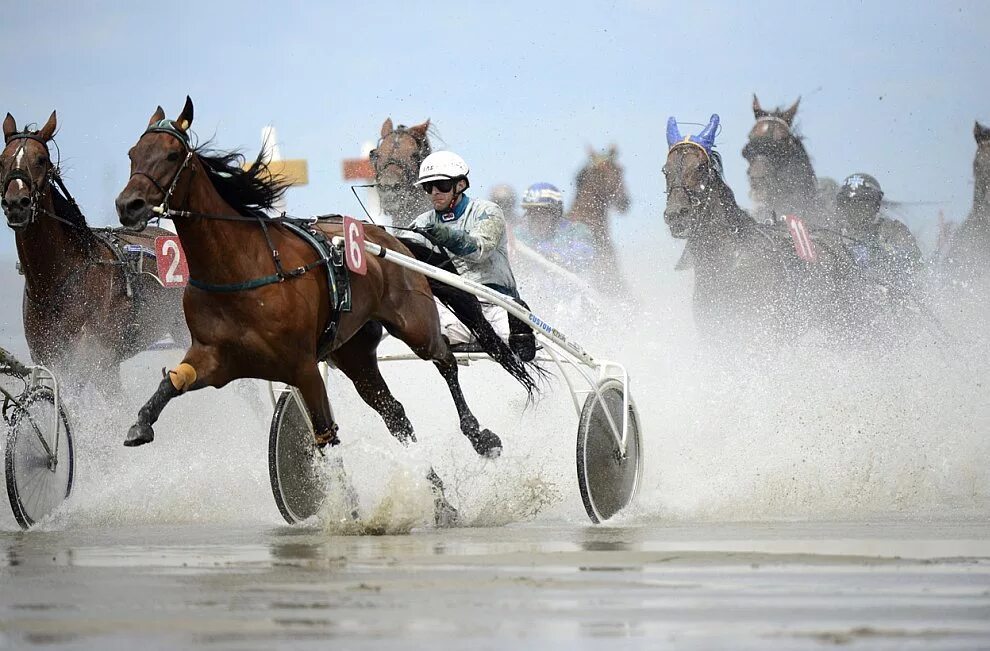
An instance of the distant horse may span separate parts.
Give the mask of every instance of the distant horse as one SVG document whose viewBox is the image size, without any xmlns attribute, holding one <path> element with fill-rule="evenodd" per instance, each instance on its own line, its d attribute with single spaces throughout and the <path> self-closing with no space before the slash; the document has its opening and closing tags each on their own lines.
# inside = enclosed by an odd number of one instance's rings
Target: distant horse
<svg viewBox="0 0 990 651">
<path fill-rule="evenodd" d="M 391 217 L 393 226 L 408 227 L 416 217 L 432 207 L 428 197 L 420 187 L 413 185 L 418 177 L 420 163 L 432 152 L 427 133 L 430 125 L 429 121 L 410 127 L 400 125 L 394 129 L 391 118 L 387 118 L 381 128 L 379 142 L 370 155 L 376 186 L 383 212 Z"/>
<path fill-rule="evenodd" d="M 810 330 L 827 331 L 830 327 L 831 309 L 836 303 L 836 286 L 829 282 L 829 267 L 800 259 L 785 229 L 760 225 L 737 205 L 733 193 L 722 177 L 720 156 L 712 147 L 720 118 L 713 114 L 709 123 L 697 136 L 682 137 L 675 119 L 670 117 L 667 126 L 668 155 L 663 170 L 666 180 L 667 204 L 663 215 L 673 237 L 686 240 L 695 271 L 693 306 L 696 326 L 706 341 L 734 347 L 763 342 L 774 343 L 798 338 Z"/>
<path fill-rule="evenodd" d="M 943 266 L 945 276 L 952 282 L 958 284 L 967 284 L 987 276 L 990 271 L 990 129 L 976 122 L 974 128 L 974 136 L 977 146 L 973 164 L 974 180 L 974 195 L 973 206 L 969 214 L 953 235 Z"/>
<path fill-rule="evenodd" d="M 156 228 L 139 235 L 107 229 L 91 229 L 62 182 L 59 168 L 51 159 L 48 147 L 57 128 L 55 111 L 39 131 L 18 130 L 14 118 L 8 113 L 3 123 L 5 147 L 0 158 L 2 205 L 9 226 L 15 231 L 16 248 L 25 282 L 23 306 L 24 333 L 34 362 L 51 366 L 62 378 L 82 383 L 90 378 L 107 397 L 120 398 L 119 364 L 170 334 L 178 343 L 189 340 L 183 320 L 180 291 L 161 286 L 153 256 L 155 236 L 167 232 Z M 139 252 L 126 252 L 125 245 L 140 245 Z M 79 362 L 84 355 L 88 364 Z"/>
<path fill-rule="evenodd" d="M 755 93 L 752 106 L 756 122 L 741 153 L 749 164 L 747 172 L 750 184 L 750 196 L 756 205 L 757 221 L 768 222 L 783 215 L 798 215 L 810 223 L 824 224 L 832 217 L 835 193 L 822 192 L 810 159 L 802 140 L 795 132 L 793 126 L 800 98 L 789 108 L 768 111 L 762 108 Z"/>
<path fill-rule="evenodd" d="M 604 277 L 620 278 L 621 274 L 609 226 L 609 211 L 613 208 L 624 214 L 628 209 L 630 202 L 624 180 L 624 171 L 617 161 L 617 148 L 613 145 L 603 155 L 589 148 L 589 160 L 576 176 L 576 187 L 575 198 L 566 216 L 570 220 L 586 224 L 592 232 L 596 249 L 596 264 L 598 275 Z"/>
<path fill-rule="evenodd" d="M 458 411 L 461 429 L 478 454 L 495 458 L 501 451 L 501 440 L 489 430 L 482 430 L 466 403 L 458 381 L 458 365 L 440 331 L 439 318 L 429 284 L 422 275 L 376 258 L 368 258 L 366 275 L 350 275 L 351 308 L 347 311 L 333 298 L 347 281 L 337 276 L 334 254 L 320 241 L 343 233 L 340 223 L 319 222 L 306 229 L 264 214 L 288 187 L 268 172 L 260 157 L 245 172 L 238 154 L 213 152 L 190 145 L 188 131 L 193 119 L 193 103 L 188 97 L 177 119 L 169 121 L 159 106 L 130 153 L 131 177 L 115 202 L 122 225 L 141 230 L 156 213 L 172 215 L 189 265 L 190 283 L 184 294 L 184 308 L 193 343 L 180 364 L 168 374 L 129 431 L 124 445 L 140 445 L 154 440 L 153 426 L 165 405 L 180 394 L 208 386 L 220 388 L 239 377 L 282 382 L 298 388 L 311 415 L 317 446 L 340 442 L 318 363 L 326 358 L 351 379 L 361 398 L 380 414 L 393 436 L 403 442 L 414 440 L 412 425 L 380 374 L 376 353 L 383 329 L 407 344 L 421 359 L 432 360 L 447 384 Z M 455 312 L 475 333 L 481 345 L 529 391 L 536 389 L 531 374 L 483 318 L 478 301 L 466 293 L 471 310 Z M 379 227 L 368 227 L 367 239 L 407 255 L 410 250 Z"/>
</svg>

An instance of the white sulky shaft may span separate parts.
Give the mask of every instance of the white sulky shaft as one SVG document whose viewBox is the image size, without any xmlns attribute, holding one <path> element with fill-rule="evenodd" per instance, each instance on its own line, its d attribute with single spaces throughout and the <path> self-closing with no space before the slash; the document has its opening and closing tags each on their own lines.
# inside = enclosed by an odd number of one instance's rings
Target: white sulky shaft
<svg viewBox="0 0 990 651">
<path fill-rule="evenodd" d="M 372 242 L 364 240 L 365 250 L 370 254 L 418 272 L 426 276 L 468 292 L 502 308 L 528 325 L 533 331 L 556 344 L 591 368 L 598 368 L 599 364 L 579 345 L 567 339 L 565 335 L 508 297 L 479 283 L 464 278 L 384 247 Z M 343 246 L 345 240 L 339 236 L 335 236 L 332 243 L 336 246 Z"/>
</svg>

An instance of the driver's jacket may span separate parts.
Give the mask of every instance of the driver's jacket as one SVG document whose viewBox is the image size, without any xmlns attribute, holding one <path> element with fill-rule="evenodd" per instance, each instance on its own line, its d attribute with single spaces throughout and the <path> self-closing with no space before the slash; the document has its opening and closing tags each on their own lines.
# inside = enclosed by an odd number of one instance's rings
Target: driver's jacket
<svg viewBox="0 0 990 651">
<path fill-rule="evenodd" d="M 495 203 L 481 199 L 473 199 L 463 194 L 453 212 L 440 215 L 433 209 L 418 216 L 413 223 L 413 227 L 423 227 L 432 223 L 443 224 L 451 228 L 467 231 L 477 246 L 476 250 L 466 255 L 460 256 L 451 255 L 452 262 L 461 276 L 493 288 L 512 297 L 518 297 L 516 283 L 509 264 L 506 226 L 502 211 Z"/>
<path fill-rule="evenodd" d="M 895 219 L 879 216 L 875 223 L 859 228 L 842 227 L 842 233 L 850 238 L 847 248 L 857 265 L 872 270 L 885 280 L 901 286 L 909 282 L 922 263 L 922 254 L 915 238 L 906 225 Z"/>
</svg>

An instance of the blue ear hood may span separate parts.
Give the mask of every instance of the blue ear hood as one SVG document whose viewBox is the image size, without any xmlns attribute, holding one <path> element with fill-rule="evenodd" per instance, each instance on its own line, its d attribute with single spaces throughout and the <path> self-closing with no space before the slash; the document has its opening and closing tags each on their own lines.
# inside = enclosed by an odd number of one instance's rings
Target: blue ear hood
<svg viewBox="0 0 990 651">
<path fill-rule="evenodd" d="M 668 147 L 673 147 L 676 143 L 681 141 L 682 139 L 675 117 L 671 116 L 668 118 L 667 125 L 666 134 Z"/>
<path fill-rule="evenodd" d="M 697 135 L 691 135 L 686 138 L 682 137 L 679 131 L 676 120 L 673 116 L 668 119 L 666 132 L 668 147 L 672 147 L 679 142 L 689 141 L 702 147 L 710 156 L 715 145 L 714 140 L 719 127 L 720 119 L 718 114 L 712 114 L 708 125 Z"/>
</svg>

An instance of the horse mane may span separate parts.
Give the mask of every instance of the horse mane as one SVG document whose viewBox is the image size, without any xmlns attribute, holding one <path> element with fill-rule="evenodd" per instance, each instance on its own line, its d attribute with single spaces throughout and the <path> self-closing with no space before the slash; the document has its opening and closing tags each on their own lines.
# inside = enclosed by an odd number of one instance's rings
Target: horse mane
<svg viewBox="0 0 990 651">
<path fill-rule="evenodd" d="M 210 181 L 223 200 L 240 213 L 252 216 L 264 216 L 284 194 L 291 184 L 282 177 L 271 173 L 265 160 L 267 151 L 261 149 L 252 164 L 245 169 L 246 160 L 243 154 L 237 150 L 227 152 L 210 149 L 211 142 L 207 142 L 193 149 L 202 164 Z"/>
<path fill-rule="evenodd" d="M 97 241 L 84 216 L 74 201 L 70 201 L 62 192 L 55 182 L 49 182 L 50 195 L 52 199 L 54 213 L 66 226 L 65 232 L 82 247 L 85 249 L 94 245 Z"/>
</svg>

